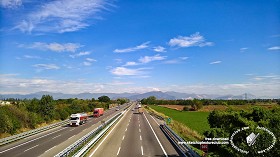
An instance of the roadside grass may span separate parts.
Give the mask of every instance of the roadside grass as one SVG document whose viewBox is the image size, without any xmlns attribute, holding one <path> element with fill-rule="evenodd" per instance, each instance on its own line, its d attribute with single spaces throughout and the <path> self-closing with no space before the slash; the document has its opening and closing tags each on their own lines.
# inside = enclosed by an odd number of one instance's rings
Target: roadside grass
<svg viewBox="0 0 280 157">
<path fill-rule="evenodd" d="M 203 140 L 204 137 L 196 131 L 193 130 L 189 128 L 189 127 L 182 123 L 175 120 L 171 120 L 173 121 L 167 125 L 173 130 L 181 137 L 186 141 L 199 141 Z M 167 119 L 169 117 L 164 114 L 155 110 L 149 106 L 150 107 L 145 107 L 149 112 L 155 114 L 164 118 L 165 119 Z M 194 150 L 201 156 L 204 154 L 201 150 L 191 145 L 188 145 Z"/>
<path fill-rule="evenodd" d="M 159 112 L 160 112 L 176 121 L 181 123 L 188 127 L 192 130 L 196 131 L 201 135 L 203 135 L 203 132 L 209 129 L 210 129 L 207 118 L 209 114 L 209 112 L 190 111 L 179 111 L 163 107 L 157 106 L 149 106 L 153 109 Z"/>
</svg>

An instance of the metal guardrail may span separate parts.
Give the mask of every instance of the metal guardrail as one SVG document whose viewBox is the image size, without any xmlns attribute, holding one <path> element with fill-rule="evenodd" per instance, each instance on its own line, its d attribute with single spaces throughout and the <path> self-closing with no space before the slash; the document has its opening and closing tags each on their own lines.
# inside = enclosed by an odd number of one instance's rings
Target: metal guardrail
<svg viewBox="0 0 280 157">
<path fill-rule="evenodd" d="M 70 121 L 68 120 L 64 120 L 64 121 L 56 123 L 43 127 L 35 129 L 25 132 L 12 136 L 1 139 L 0 140 L 0 146 L 16 141 L 33 135 L 40 133 L 44 131 L 49 130 L 53 128 L 61 126 L 66 124 Z"/>
<path fill-rule="evenodd" d="M 179 136 L 170 128 L 165 124 L 161 124 L 160 127 L 161 129 L 164 133 L 175 146 L 176 146 L 183 156 L 188 157 L 200 157 L 196 152 L 189 147 L 183 139 Z"/>
<path fill-rule="evenodd" d="M 105 122 L 105 123 L 101 125 L 84 136 L 72 144 L 56 155 L 53 157 L 65 157 L 71 155 L 71 153 L 75 152 L 76 150 L 84 144 L 86 143 L 88 143 L 73 155 L 74 156 L 84 156 L 90 149 L 93 145 L 99 141 L 102 137 L 109 129 L 123 114 L 123 112 L 118 114 L 106 121 Z M 87 141 L 90 139 L 93 138 L 90 142 Z M 103 129 L 104 126 L 108 126 L 107 127 Z"/>
<path fill-rule="evenodd" d="M 151 112 L 150 115 L 151 115 L 157 118 L 157 119 L 164 120 L 164 118 L 163 117 Z"/>
</svg>

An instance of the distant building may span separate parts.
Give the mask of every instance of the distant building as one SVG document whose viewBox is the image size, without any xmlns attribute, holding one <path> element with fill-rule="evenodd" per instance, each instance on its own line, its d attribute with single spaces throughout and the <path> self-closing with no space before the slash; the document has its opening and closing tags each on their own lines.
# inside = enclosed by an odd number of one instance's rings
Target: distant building
<svg viewBox="0 0 280 157">
<path fill-rule="evenodd" d="M 0 105 L 10 105 L 11 103 L 12 102 L 0 100 Z"/>
</svg>

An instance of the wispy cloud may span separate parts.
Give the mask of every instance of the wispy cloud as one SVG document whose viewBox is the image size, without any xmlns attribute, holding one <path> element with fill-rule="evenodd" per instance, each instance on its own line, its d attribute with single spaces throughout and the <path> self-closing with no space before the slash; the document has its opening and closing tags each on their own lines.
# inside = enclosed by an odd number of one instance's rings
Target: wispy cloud
<svg viewBox="0 0 280 157">
<path fill-rule="evenodd" d="M 57 33 L 71 32 L 79 30 L 85 28 L 89 26 L 88 19 L 98 19 L 102 18 L 97 14 L 105 10 L 109 10 L 108 8 L 114 6 L 106 0 L 88 0 L 84 1 L 76 0 L 59 0 L 55 1 L 48 1 L 44 3 L 37 7 L 38 9 L 34 11 L 27 13 L 26 17 L 14 28 L 18 29 L 24 32 L 30 32 L 34 31 L 45 32 L 59 32 Z"/>
<path fill-rule="evenodd" d="M 91 58 L 86 58 L 87 61 L 92 62 L 96 62 L 98 60 Z"/>
<path fill-rule="evenodd" d="M 92 58 L 87 58 L 84 60 L 87 60 L 83 62 L 83 65 L 86 66 L 91 66 L 93 61 L 94 62 L 98 61 Z"/>
<path fill-rule="evenodd" d="M 46 50 L 48 50 L 58 52 L 74 52 L 81 47 L 83 47 L 83 45 L 81 45 L 78 43 L 66 43 L 62 44 L 54 42 L 55 43 L 47 43 L 39 42 L 35 42 L 31 45 L 29 46 L 19 45 L 21 46 L 33 49 Z"/>
<path fill-rule="evenodd" d="M 280 50 L 280 46 L 276 46 L 268 48 L 268 50 Z"/>
<path fill-rule="evenodd" d="M 170 60 L 164 61 L 164 64 L 176 64 L 181 63 L 189 58 L 187 57 L 178 57 L 180 58 Z"/>
<path fill-rule="evenodd" d="M 41 57 L 37 56 L 24 55 L 23 57 L 27 59 L 41 59 Z"/>
<path fill-rule="evenodd" d="M 110 71 L 110 72 L 115 75 L 122 76 L 128 76 L 143 75 L 144 73 L 144 68 L 139 68 L 135 69 L 122 67 L 117 67 L 113 69 Z"/>
<path fill-rule="evenodd" d="M 54 64 L 36 64 L 32 66 L 34 67 L 41 71 L 42 70 L 55 70 L 60 69 L 60 67 Z"/>
<path fill-rule="evenodd" d="M 76 53 L 78 54 L 68 55 L 72 58 L 74 58 L 82 56 L 89 55 L 92 53 L 88 51 L 83 51 L 85 52 Z"/>
<path fill-rule="evenodd" d="M 126 64 L 122 66 L 134 66 L 139 65 L 139 63 L 131 61 L 130 62 L 126 62 Z"/>
<path fill-rule="evenodd" d="M 223 61 L 212 61 L 214 62 L 210 62 L 209 64 L 219 64 Z"/>
<path fill-rule="evenodd" d="M 250 48 L 244 47 L 242 48 L 240 48 L 240 52 L 244 52 Z"/>
<path fill-rule="evenodd" d="M 1 7 L 6 8 L 13 9 L 18 7 L 22 5 L 22 0 L 1 0 Z"/>
<path fill-rule="evenodd" d="M 85 61 L 84 60 L 83 65 L 87 66 L 91 66 L 93 64 L 90 62 Z"/>
<path fill-rule="evenodd" d="M 117 53 L 124 53 L 131 52 L 139 50 L 145 49 L 149 47 L 148 44 L 151 42 L 147 42 L 143 43 L 140 45 L 133 47 L 126 48 L 122 49 L 115 49 L 114 52 Z"/>
<path fill-rule="evenodd" d="M 145 56 L 140 58 L 139 61 L 141 63 L 148 63 L 153 61 L 157 61 L 166 59 L 167 56 L 162 56 L 159 54 L 152 56 Z"/>
<path fill-rule="evenodd" d="M 153 47 L 153 50 L 156 52 L 166 52 L 165 49 L 167 49 L 161 46 L 155 46 L 157 47 Z"/>
<path fill-rule="evenodd" d="M 203 36 L 201 36 L 199 32 L 196 33 L 189 36 L 180 36 L 170 39 L 171 40 L 167 43 L 171 46 L 184 47 L 192 47 L 197 46 L 201 47 L 208 46 L 212 46 L 215 44 L 212 42 L 207 42 Z"/>
</svg>

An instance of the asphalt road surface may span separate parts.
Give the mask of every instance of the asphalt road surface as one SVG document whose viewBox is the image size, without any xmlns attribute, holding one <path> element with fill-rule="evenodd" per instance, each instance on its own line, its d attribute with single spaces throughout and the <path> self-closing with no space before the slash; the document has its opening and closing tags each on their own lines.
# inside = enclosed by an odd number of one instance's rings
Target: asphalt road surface
<svg viewBox="0 0 280 157">
<path fill-rule="evenodd" d="M 138 114 L 134 111 L 129 110 L 125 114 L 117 123 L 106 135 L 88 154 L 88 156 L 93 157 L 155 157 L 177 157 L 179 156 L 177 152 L 160 129 L 157 120 L 145 112 L 142 114 Z"/>
<path fill-rule="evenodd" d="M 122 111 L 126 105 L 122 105 L 120 111 L 116 111 L 114 108 L 105 112 L 104 115 L 98 118 L 90 118 L 87 123 L 77 127 L 71 127 L 67 125 L 55 128 L 29 137 L 7 145 L 0 147 L 0 157 L 33 157 L 37 156 L 48 157 L 56 155 L 58 153 L 76 141 L 101 124 L 100 121 L 103 120 L 108 119 L 114 115 Z"/>
</svg>

